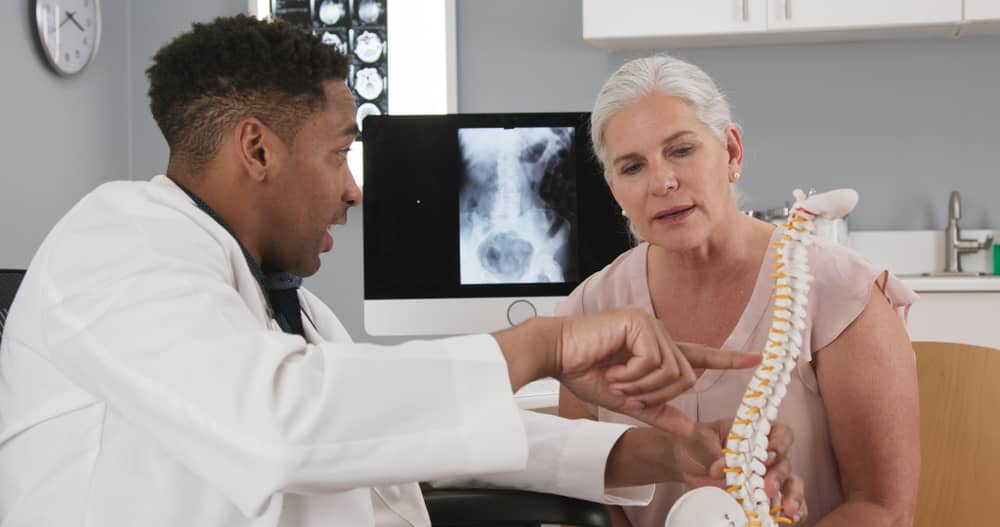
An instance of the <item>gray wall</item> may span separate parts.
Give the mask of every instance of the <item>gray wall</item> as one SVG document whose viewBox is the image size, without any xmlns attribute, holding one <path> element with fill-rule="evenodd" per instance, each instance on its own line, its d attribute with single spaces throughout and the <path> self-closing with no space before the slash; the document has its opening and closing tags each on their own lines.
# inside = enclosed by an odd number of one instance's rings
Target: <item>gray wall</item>
<svg viewBox="0 0 1000 527">
<path fill-rule="evenodd" d="M 850 185 L 860 190 L 862 201 L 850 222 L 853 229 L 943 229 L 947 193 L 954 188 L 964 193 L 964 228 L 1000 228 L 1000 214 L 991 201 L 1000 196 L 1000 179 L 993 174 L 992 144 L 1000 138 L 1000 36 L 957 40 L 924 40 L 677 50 L 677 54 L 705 68 L 729 95 L 745 132 L 747 158 L 743 189 L 748 197 L 747 206 L 757 208 L 781 204 L 794 186 L 825 188 Z M 156 49 L 193 22 L 245 11 L 246 0 L 103 0 L 104 30 L 100 52 L 94 64 L 80 76 L 65 80 L 50 73 L 36 49 L 30 23 L 30 1 L 19 2 L 18 13 L 1 23 L 0 52 L 6 72 L 0 112 L 6 119 L 0 149 L 6 170 L 0 177 L 0 267 L 24 267 L 52 224 L 83 194 L 101 182 L 122 178 L 145 179 L 165 169 L 167 148 L 148 113 L 144 70 Z M 460 112 L 588 110 L 600 83 L 625 60 L 653 52 L 608 52 L 582 42 L 580 0 L 459 0 L 457 16 Z M 334 308 L 350 332 L 358 339 L 389 343 L 399 339 L 367 337 L 362 328 L 361 210 L 351 212 L 351 224 L 337 231 L 334 252 L 326 256 L 321 272 L 307 281 L 308 286 Z"/>
<path fill-rule="evenodd" d="M 144 70 L 155 49 L 195 21 L 245 11 L 247 0 L 179 0 L 168 2 L 153 0 L 102 0 L 102 35 L 98 54 L 90 66 L 76 77 L 62 78 L 48 68 L 34 37 L 34 1 L 22 0 L 15 3 L 12 15 L 0 21 L 0 55 L 5 73 L 0 109 L 4 122 L 0 138 L 0 155 L 5 169 L 0 176 L 0 267 L 25 268 L 50 227 L 82 196 L 101 183 L 115 179 L 146 178 L 165 169 L 166 147 L 152 121 L 147 108 Z"/>
<path fill-rule="evenodd" d="M 129 171 L 131 179 L 148 179 L 154 175 L 164 173 L 166 169 L 168 154 L 166 143 L 155 124 L 149 110 L 147 94 L 148 86 L 145 71 L 157 50 L 179 34 L 190 29 L 192 23 L 208 21 L 220 16 L 227 16 L 247 12 L 248 0 L 134 0 L 130 21 L 131 33 L 129 59 L 129 76 L 128 83 L 130 94 L 128 101 L 130 146 Z"/>
<path fill-rule="evenodd" d="M 0 139 L 0 155 L 4 168 L 0 176 L 0 267 L 24 268 L 49 229 L 80 197 L 101 182 L 126 176 L 126 116 L 121 103 L 126 99 L 127 73 L 125 68 L 128 46 L 127 32 L 116 28 L 128 27 L 129 5 L 128 0 L 105 0 L 102 37 L 96 59 L 83 74 L 68 78 L 59 77 L 49 69 L 35 38 L 33 1 L 10 2 L 10 13 L 0 23 L 0 52 L 4 73 L 0 112 L 3 117 Z"/>
</svg>

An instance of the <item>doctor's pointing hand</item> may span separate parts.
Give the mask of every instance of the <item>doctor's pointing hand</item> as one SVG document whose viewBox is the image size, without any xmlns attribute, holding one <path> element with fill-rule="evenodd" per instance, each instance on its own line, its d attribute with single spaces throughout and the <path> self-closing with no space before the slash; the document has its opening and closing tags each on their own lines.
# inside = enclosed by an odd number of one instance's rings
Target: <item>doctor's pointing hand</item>
<svg viewBox="0 0 1000 527">
<path fill-rule="evenodd" d="M 684 413 L 665 403 L 693 386 L 696 380 L 695 369 L 735 369 L 752 367 L 761 361 L 760 354 L 722 351 L 701 345 L 673 342 L 658 320 L 640 308 L 625 308 L 604 313 L 560 318 L 541 318 L 494 334 L 507 361 L 512 386 L 515 391 L 531 380 L 546 376 L 554 377 L 581 399 L 635 418 L 659 428 L 685 436 L 693 430 L 693 422 Z"/>
</svg>

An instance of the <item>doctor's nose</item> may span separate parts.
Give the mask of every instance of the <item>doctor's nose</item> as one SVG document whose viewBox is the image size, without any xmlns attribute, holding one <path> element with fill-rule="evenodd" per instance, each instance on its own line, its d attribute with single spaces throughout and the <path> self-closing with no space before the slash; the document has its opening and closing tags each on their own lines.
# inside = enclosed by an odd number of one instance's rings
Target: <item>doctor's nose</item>
<svg viewBox="0 0 1000 527">
<path fill-rule="evenodd" d="M 349 171 L 347 176 L 348 182 L 344 190 L 343 199 L 344 203 L 349 207 L 353 207 L 359 205 L 364 197 L 361 189 L 357 184 L 353 175 Z"/>
</svg>

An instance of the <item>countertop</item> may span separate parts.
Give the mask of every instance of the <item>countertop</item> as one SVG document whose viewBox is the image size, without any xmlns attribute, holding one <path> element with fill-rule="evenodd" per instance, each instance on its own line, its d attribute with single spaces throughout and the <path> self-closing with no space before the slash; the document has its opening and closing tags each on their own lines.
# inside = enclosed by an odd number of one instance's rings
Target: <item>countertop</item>
<svg viewBox="0 0 1000 527">
<path fill-rule="evenodd" d="M 918 293 L 925 292 L 1000 292 L 1000 276 L 956 277 L 932 277 L 908 275 L 904 274 L 898 276 L 905 284 Z"/>
</svg>

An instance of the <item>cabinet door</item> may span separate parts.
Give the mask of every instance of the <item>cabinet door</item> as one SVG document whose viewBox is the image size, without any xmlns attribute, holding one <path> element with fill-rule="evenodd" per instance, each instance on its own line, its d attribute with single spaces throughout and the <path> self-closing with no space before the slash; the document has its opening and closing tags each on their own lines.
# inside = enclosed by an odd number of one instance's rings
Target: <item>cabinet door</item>
<svg viewBox="0 0 1000 527">
<path fill-rule="evenodd" d="M 1000 292 L 920 292 L 920 299 L 911 307 L 907 326 L 911 340 L 956 342 L 996 348 L 1000 348 L 1000 329 L 997 324 L 996 308 L 1000 303 Z"/>
<path fill-rule="evenodd" d="M 965 0 L 965 19 L 969 21 L 996 20 L 1000 20 L 1000 0 Z"/>
<path fill-rule="evenodd" d="M 723 34 L 763 31 L 766 26 L 766 0 L 583 0 L 583 39 L 600 44 L 600 40 L 643 39 L 653 39 L 657 37 Z"/>
<path fill-rule="evenodd" d="M 869 27 L 922 25 L 958 22 L 962 20 L 962 0 L 767 0 L 768 20 L 768 30 L 795 29 L 847 29 Z M 977 0 L 986 3 L 997 3 L 999 0 Z"/>
</svg>

